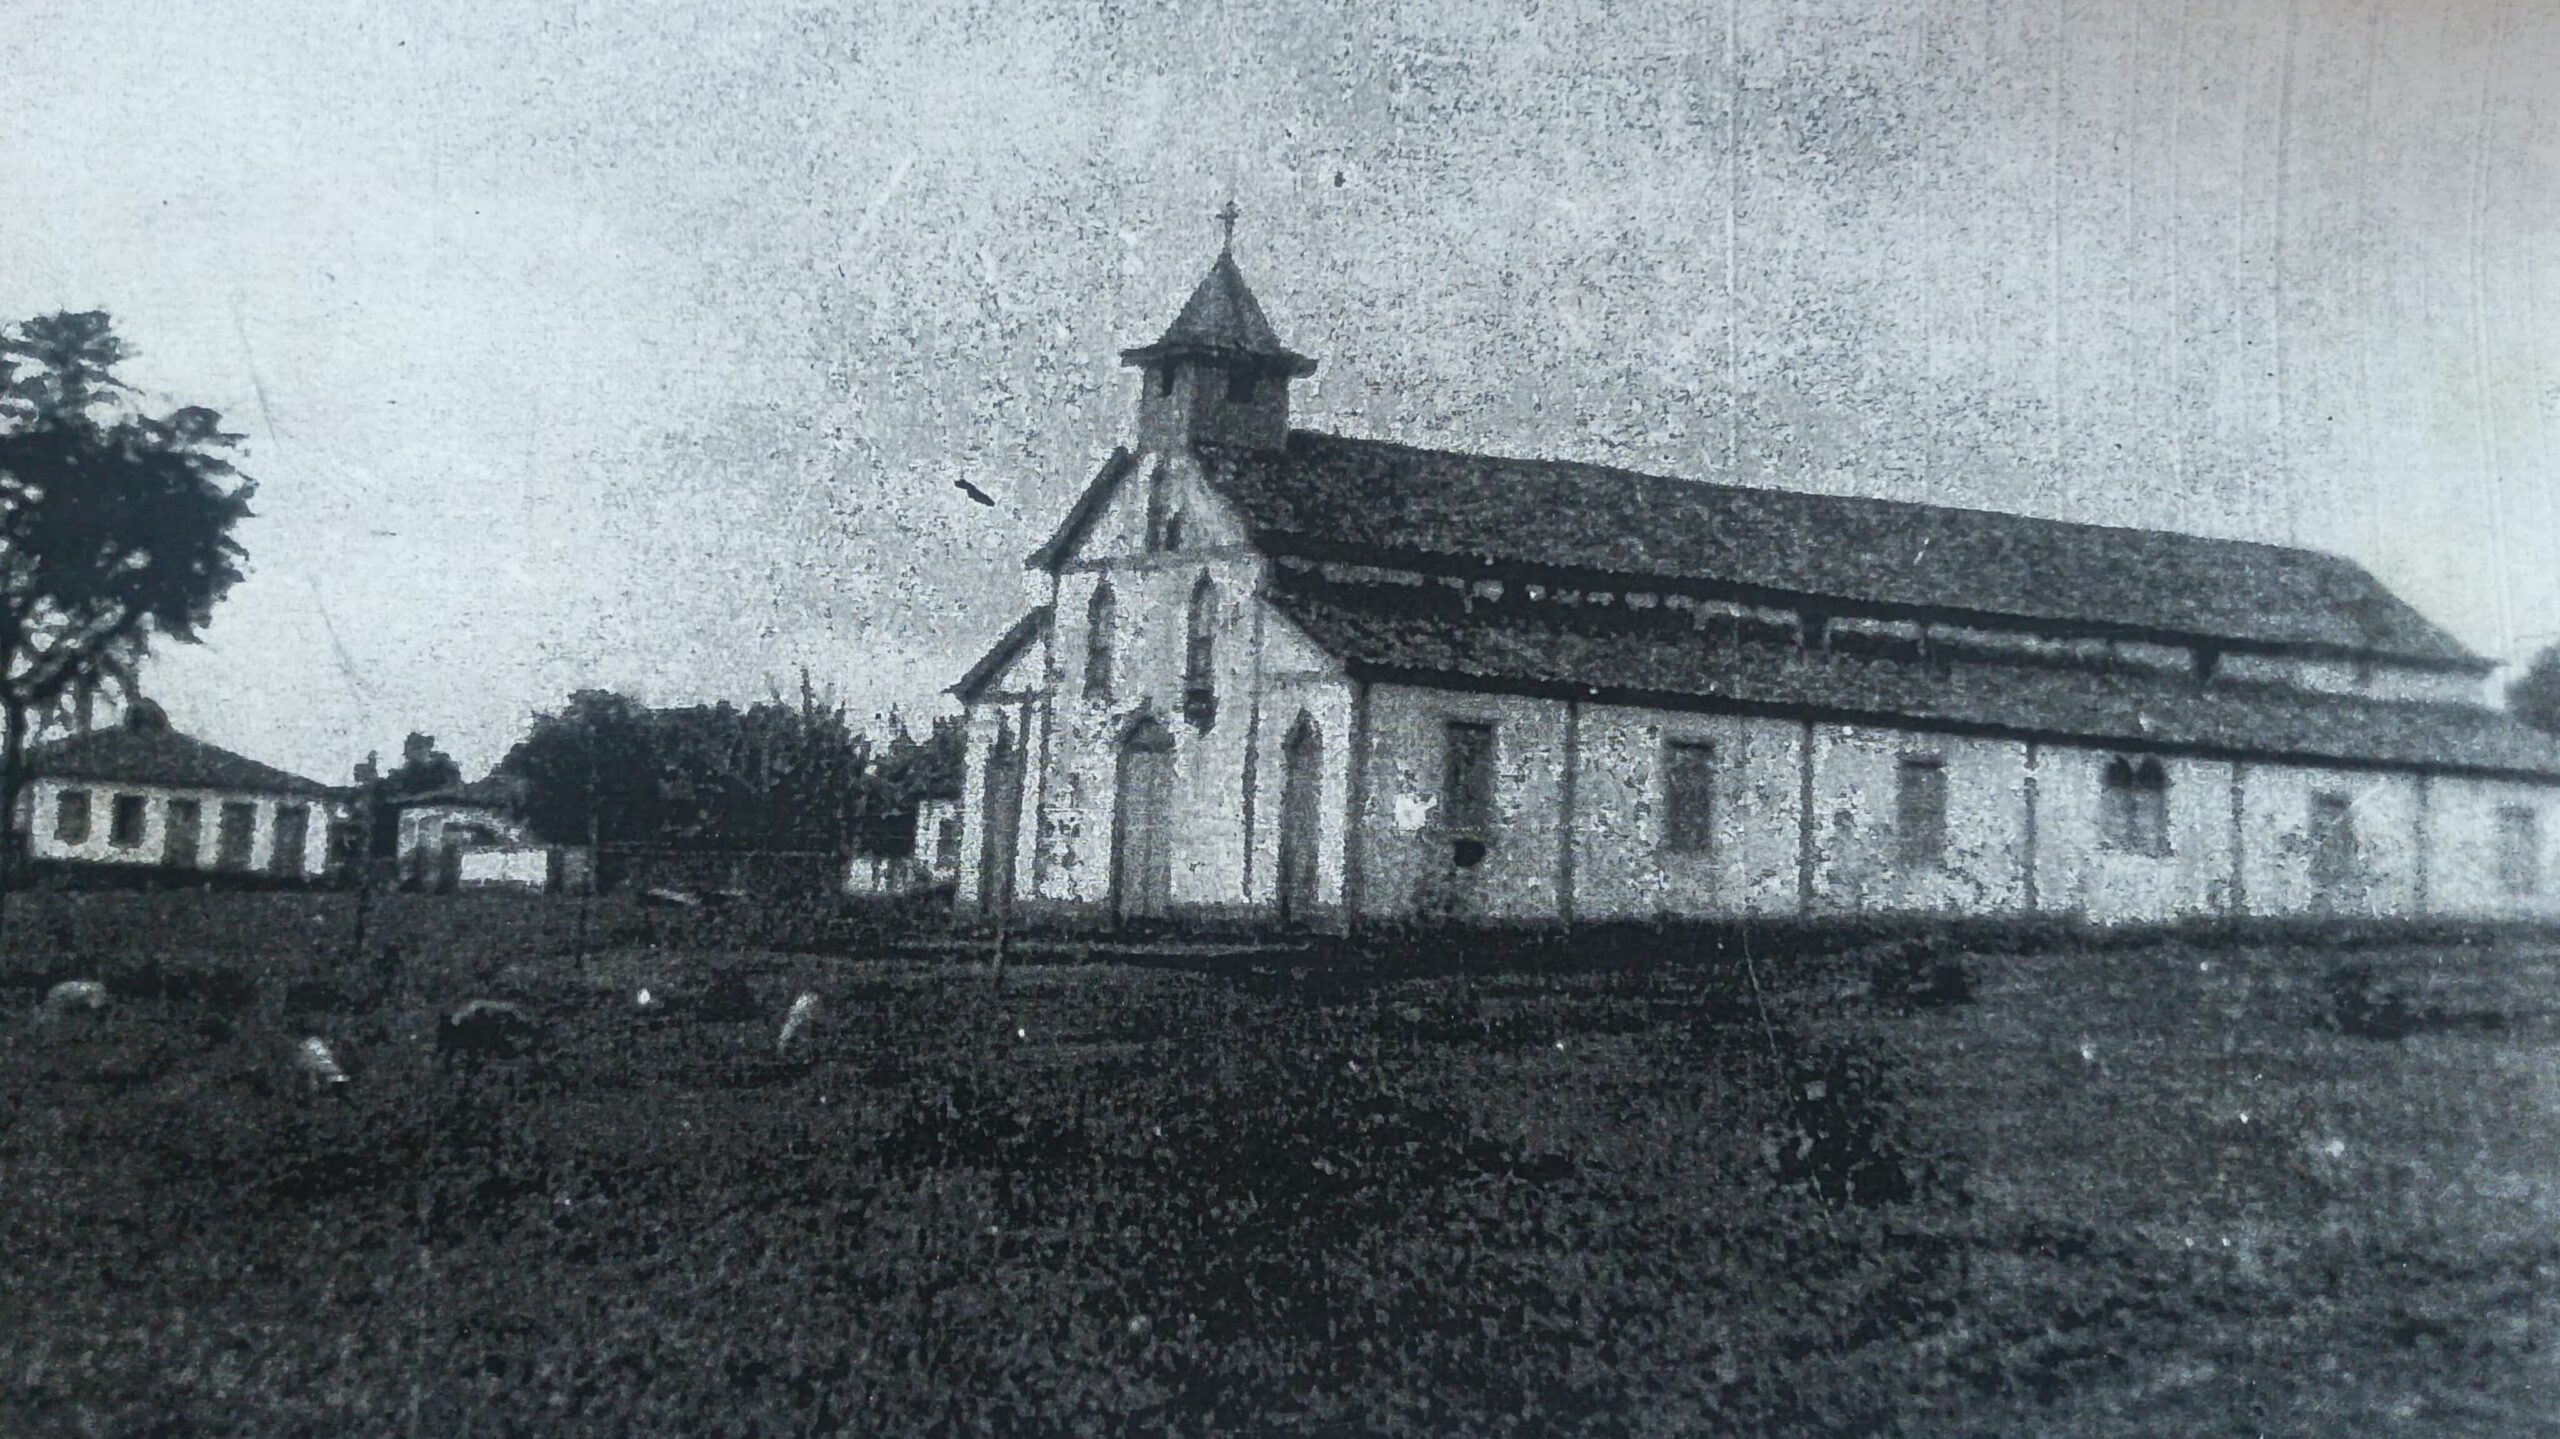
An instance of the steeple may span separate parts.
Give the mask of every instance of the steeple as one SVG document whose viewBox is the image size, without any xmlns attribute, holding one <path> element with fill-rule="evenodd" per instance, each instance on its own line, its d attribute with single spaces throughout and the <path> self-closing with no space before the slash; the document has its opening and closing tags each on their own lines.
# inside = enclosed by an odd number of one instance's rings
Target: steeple
<svg viewBox="0 0 2560 1439">
<path fill-rule="evenodd" d="M 1140 449 L 1162 449 L 1207 440 L 1277 449 L 1286 443 L 1289 381 L 1314 373 L 1316 361 L 1283 346 L 1235 263 L 1231 247 L 1236 210 L 1231 200 L 1218 214 L 1227 239 L 1212 266 L 1164 334 L 1152 344 L 1121 351 L 1122 363 L 1142 370 L 1138 431 Z"/>
</svg>

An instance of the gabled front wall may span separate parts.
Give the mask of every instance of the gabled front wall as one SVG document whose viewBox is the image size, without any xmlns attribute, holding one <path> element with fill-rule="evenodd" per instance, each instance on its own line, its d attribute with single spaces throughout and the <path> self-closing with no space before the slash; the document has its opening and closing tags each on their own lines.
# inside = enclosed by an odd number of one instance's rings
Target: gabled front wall
<svg viewBox="0 0 2560 1439">
<path fill-rule="evenodd" d="M 970 705 L 959 904 L 977 906 L 985 847 L 984 764 L 999 731 L 1026 736 L 1031 752 L 1016 861 L 1016 910 L 1027 918 L 1099 919 L 1113 916 L 1116 813 L 1123 741 L 1148 718 L 1173 737 L 1170 901 L 1177 915 L 1237 917 L 1268 913 L 1276 904 L 1287 739 L 1302 714 L 1317 735 L 1319 829 L 1314 920 L 1341 906 L 1351 692 L 1335 664 L 1264 602 L 1265 564 L 1188 457 L 1142 457 L 1055 568 L 1047 644 L 1031 646 Z M 1204 579 L 1209 586 L 1214 706 L 1203 725 L 1185 710 L 1191 600 Z M 1091 601 L 1105 582 L 1113 594 L 1107 674 L 1088 674 Z M 1172 515 L 1181 518 L 1179 549 L 1149 548 L 1148 534 Z"/>
</svg>

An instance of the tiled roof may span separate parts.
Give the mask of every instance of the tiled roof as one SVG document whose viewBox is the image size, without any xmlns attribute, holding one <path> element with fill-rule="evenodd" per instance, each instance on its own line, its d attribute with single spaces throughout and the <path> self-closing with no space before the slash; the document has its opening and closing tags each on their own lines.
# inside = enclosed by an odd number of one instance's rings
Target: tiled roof
<svg viewBox="0 0 2560 1439">
<path fill-rule="evenodd" d="M 1142 365 L 1159 359 L 1193 357 L 1258 360 L 1294 375 L 1311 374 L 1316 362 L 1289 349 L 1281 342 L 1229 253 L 1222 251 L 1164 335 L 1153 344 L 1122 351 L 1123 362 Z"/>
<path fill-rule="evenodd" d="M 1235 502 L 1259 545 L 1270 552 L 1568 570 L 1700 584 L 1779 602 L 1832 599 L 1845 608 L 1959 622 L 2027 624 L 2087 633 L 2373 657 L 2484 671 L 2489 667 L 2350 561 L 2323 553 L 2192 535 L 2064 522 L 1996 512 L 1677 479 L 1588 464 L 1501 458 L 1293 431 L 1283 451 L 1203 445 L 1210 480 Z"/>
<path fill-rule="evenodd" d="M 283 771 L 169 729 L 121 726 L 73 736 L 32 748 L 27 757 L 29 775 L 55 779 L 164 786 L 170 788 L 311 796 L 332 795 L 330 786 Z"/>
<path fill-rule="evenodd" d="M 2393 702 L 2114 668 L 1968 660 L 1947 665 L 1853 653 L 1813 653 L 1744 637 L 1721 625 L 1698 628 L 1677 612 L 1608 619 L 1571 615 L 1551 605 L 1483 601 L 1465 609 L 1441 586 L 1283 584 L 1274 587 L 1273 600 L 1307 635 L 1363 677 L 1639 703 L 2244 757 L 2560 779 L 2560 743 L 2486 707 Z"/>
</svg>

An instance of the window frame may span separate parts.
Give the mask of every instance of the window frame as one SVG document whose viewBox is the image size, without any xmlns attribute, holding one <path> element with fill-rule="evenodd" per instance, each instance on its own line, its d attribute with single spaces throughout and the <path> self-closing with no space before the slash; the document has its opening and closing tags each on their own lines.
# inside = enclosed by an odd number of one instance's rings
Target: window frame
<svg viewBox="0 0 2560 1439">
<path fill-rule="evenodd" d="M 303 874 L 309 843 L 313 806 L 303 802 L 283 801 L 273 806 L 269 814 L 267 826 L 270 838 L 269 872 L 279 876 L 297 877 Z M 289 848 L 285 842 L 290 831 L 298 841 Z"/>
<path fill-rule="evenodd" d="M 1104 702 L 1113 700 L 1117 612 L 1116 593 L 1106 576 L 1098 582 L 1087 603 L 1084 668 L 1082 679 L 1083 694 L 1089 699 Z"/>
<path fill-rule="evenodd" d="M 1943 754 L 1914 752 L 1900 755 L 1896 767 L 1895 823 L 1896 851 L 1900 863 L 1908 868 L 1940 868 L 1945 864 L 1948 847 L 1949 776 Z M 1915 796 L 1928 795 L 1933 807 L 1926 815 L 1926 826 L 1915 826 Z M 1933 777 L 1926 783 L 1917 783 L 1914 778 L 1922 773 Z"/>
<path fill-rule="evenodd" d="M 250 872 L 254 867 L 257 826 L 255 801 L 219 800 L 216 810 L 215 868 L 228 872 Z M 231 842 L 235 832 L 241 839 L 235 858 Z M 234 815 L 247 814 L 246 821 L 236 826 L 232 822 Z"/>
<path fill-rule="evenodd" d="M 2102 850 L 2153 858 L 2169 857 L 2174 853 L 2168 801 L 2171 778 L 2156 756 L 2145 756 L 2137 763 L 2130 755 L 2118 754 L 2111 756 L 2100 772 L 2099 843 Z"/>
<path fill-rule="evenodd" d="M 2355 881 L 2362 866 L 2362 840 L 2357 827 L 2354 797 L 2340 790 L 2314 790 L 2306 798 L 2305 840 L 2308 846 L 2306 874 L 2316 890 Z M 2324 834 L 2340 836 L 2344 843 L 2336 849 L 2324 841 Z"/>
<path fill-rule="evenodd" d="M 53 837 L 58 844 L 87 845 L 94 833 L 94 807 L 91 790 L 85 788 L 65 788 L 57 792 L 55 810 Z M 72 826 L 66 823 L 75 808 L 78 818 L 75 834 Z"/>
<path fill-rule="evenodd" d="M 148 833 L 149 796 L 130 792 L 116 792 L 110 797 L 108 839 L 111 846 L 122 849 L 139 848 L 145 843 Z M 129 836 L 125 822 L 129 814 L 132 821 Z"/>
<path fill-rule="evenodd" d="M 1714 740 L 1688 736 L 1665 737 L 1661 753 L 1661 816 L 1659 848 L 1666 853 L 1709 858 L 1716 852 L 1715 822 L 1718 808 L 1717 784 L 1721 774 Z M 1689 777 L 1692 783 L 1684 786 L 1681 770 L 1684 763 L 1697 764 L 1700 771 Z"/>
<path fill-rule="evenodd" d="M 1439 805 L 1436 815 L 1439 828 L 1452 839 L 1476 841 L 1489 847 L 1496 821 L 1499 783 L 1499 726 L 1492 721 L 1454 716 L 1443 721 Z M 1461 771 L 1462 735 L 1472 755 L 1472 767 Z"/>
<path fill-rule="evenodd" d="M 2530 898 L 2542 893 L 2542 841 L 2539 809 L 2525 805 L 2500 806 L 2496 815 L 2497 832 L 2496 873 L 2499 895 L 2509 899 Z"/>
<path fill-rule="evenodd" d="M 1203 570 L 1191 590 L 1186 612 L 1183 682 L 1183 712 L 1196 728 L 1204 730 L 1213 722 L 1217 705 L 1216 682 L 1216 621 L 1217 588 L 1211 576 Z"/>
</svg>

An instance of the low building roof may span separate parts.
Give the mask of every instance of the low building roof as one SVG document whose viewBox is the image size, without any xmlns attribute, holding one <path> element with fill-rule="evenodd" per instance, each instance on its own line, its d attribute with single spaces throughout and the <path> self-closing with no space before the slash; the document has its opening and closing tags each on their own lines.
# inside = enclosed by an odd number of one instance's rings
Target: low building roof
<svg viewBox="0 0 2560 1439">
<path fill-rule="evenodd" d="M 31 748 L 26 758 L 29 777 L 246 793 L 328 797 L 337 793 L 330 786 L 276 768 L 164 727 L 125 725 L 76 735 Z"/>
<path fill-rule="evenodd" d="M 1572 614 L 1561 605 L 1462 601 L 1444 586 L 1297 584 L 1275 585 L 1271 598 L 1289 618 L 1358 677 L 1384 681 L 2076 743 L 2102 747 L 2560 781 L 2560 742 L 2485 706 L 2399 702 L 2229 681 L 2206 681 L 2127 666 L 2071 665 L 1971 657 L 1945 664 L 1857 652 L 1826 652 L 1750 638 L 1736 626 L 1696 626 L 1679 611 L 1608 617 Z"/>
<path fill-rule="evenodd" d="M 1781 606 L 1842 609 L 1963 623 L 2365 658 L 2484 673 L 2491 667 L 2346 558 L 2296 548 L 1916 503 L 1678 479 L 1592 464 L 1505 458 L 1293 430 L 1282 450 L 1202 444 L 1208 479 L 1236 504 L 1257 545 L 1269 552 L 1423 567 L 1558 571 L 1643 578 L 1715 589 Z"/>
<path fill-rule="evenodd" d="M 526 782 L 519 777 L 505 774 L 493 774 L 477 780 L 407 795 L 390 797 L 385 803 L 396 806 L 438 805 L 511 811 L 523 802 L 527 789 Z"/>
</svg>

